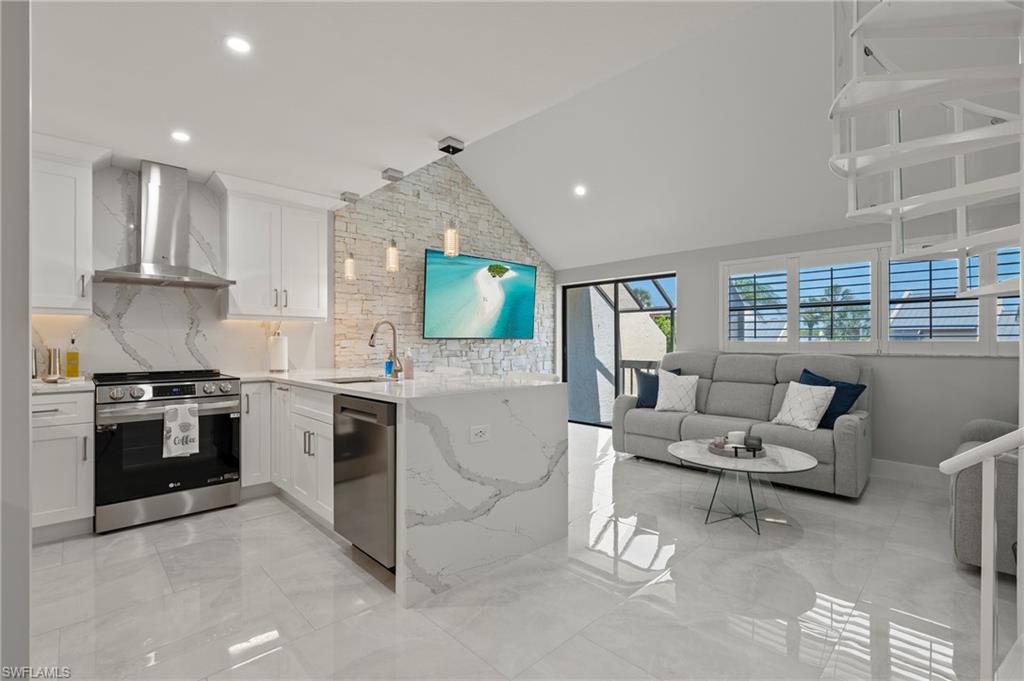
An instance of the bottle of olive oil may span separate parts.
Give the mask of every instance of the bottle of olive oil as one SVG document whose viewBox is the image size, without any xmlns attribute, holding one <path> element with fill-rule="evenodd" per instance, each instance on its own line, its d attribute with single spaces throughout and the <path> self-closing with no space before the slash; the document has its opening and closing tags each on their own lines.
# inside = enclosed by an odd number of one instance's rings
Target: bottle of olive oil
<svg viewBox="0 0 1024 681">
<path fill-rule="evenodd" d="M 70 344 L 66 352 L 65 360 L 66 372 L 68 378 L 78 378 L 80 375 L 80 353 L 74 335 L 70 340 Z"/>
</svg>

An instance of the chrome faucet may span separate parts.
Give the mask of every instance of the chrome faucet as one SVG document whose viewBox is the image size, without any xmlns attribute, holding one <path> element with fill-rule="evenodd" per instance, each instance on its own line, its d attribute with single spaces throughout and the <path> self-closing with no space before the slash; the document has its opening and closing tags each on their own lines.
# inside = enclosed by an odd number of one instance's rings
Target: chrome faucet
<svg viewBox="0 0 1024 681">
<path fill-rule="evenodd" d="M 371 347 L 376 347 L 378 332 L 381 326 L 386 325 L 390 327 L 392 336 L 391 353 L 393 362 L 391 378 L 398 378 L 398 374 L 404 369 L 398 355 L 397 338 L 397 332 L 393 323 L 388 320 L 381 320 L 376 323 L 371 334 L 368 345 Z"/>
</svg>

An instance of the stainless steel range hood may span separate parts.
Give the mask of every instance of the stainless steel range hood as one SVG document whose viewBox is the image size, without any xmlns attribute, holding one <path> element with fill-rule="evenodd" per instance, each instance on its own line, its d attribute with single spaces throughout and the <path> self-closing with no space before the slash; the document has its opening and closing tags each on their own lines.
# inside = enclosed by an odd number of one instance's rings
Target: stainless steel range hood
<svg viewBox="0 0 1024 681">
<path fill-rule="evenodd" d="M 140 169 L 140 218 L 138 222 L 137 249 L 135 261 L 122 267 L 96 271 L 92 279 L 96 282 L 104 282 L 217 289 L 233 285 L 233 281 L 189 267 L 189 213 L 187 173 L 186 169 L 143 160 Z"/>
</svg>

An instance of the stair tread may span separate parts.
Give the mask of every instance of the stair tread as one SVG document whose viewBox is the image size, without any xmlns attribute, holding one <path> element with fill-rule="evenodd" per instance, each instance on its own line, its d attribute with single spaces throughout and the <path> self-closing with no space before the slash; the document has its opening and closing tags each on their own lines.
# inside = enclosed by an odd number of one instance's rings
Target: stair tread
<svg viewBox="0 0 1024 681">
<path fill-rule="evenodd" d="M 835 98 L 829 110 L 829 119 L 839 116 L 845 117 L 862 113 L 887 111 L 912 106 L 941 102 L 946 100 L 1015 90 L 1019 89 L 1022 72 L 1021 64 L 1013 64 L 988 67 L 979 67 L 921 72 L 905 72 L 862 76 L 847 83 Z"/>
<path fill-rule="evenodd" d="M 1021 241 L 1021 226 L 1017 224 L 976 233 L 960 238 L 954 238 L 908 249 L 901 255 L 895 255 L 890 259 L 899 260 L 943 259 L 955 254 L 961 250 L 966 250 L 970 256 L 997 250 L 1000 248 L 1019 245 Z"/>
<path fill-rule="evenodd" d="M 905 220 L 932 215 L 959 207 L 1020 194 L 1021 188 L 1021 172 L 1010 174 L 929 193 L 904 198 L 900 200 L 861 209 L 847 213 L 848 219 L 860 222 L 886 222 L 896 215 Z"/>
<path fill-rule="evenodd" d="M 958 298 L 971 298 L 991 296 L 1004 296 L 1013 295 L 1019 293 L 1020 285 L 1020 279 L 1018 276 L 998 282 L 969 289 L 961 293 L 956 294 Z"/>
<path fill-rule="evenodd" d="M 928 37 L 1016 37 L 1020 33 L 1022 12 L 1019 7 L 1001 0 L 994 2 L 964 2 L 954 3 L 908 2 L 904 0 L 884 0 L 869 10 L 849 33 L 864 38 Z"/>
</svg>

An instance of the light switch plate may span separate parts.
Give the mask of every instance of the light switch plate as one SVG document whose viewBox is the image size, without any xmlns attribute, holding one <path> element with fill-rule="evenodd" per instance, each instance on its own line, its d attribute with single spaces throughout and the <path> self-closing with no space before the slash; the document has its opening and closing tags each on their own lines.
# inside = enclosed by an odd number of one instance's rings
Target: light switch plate
<svg viewBox="0 0 1024 681">
<path fill-rule="evenodd" d="M 489 424 L 482 425 L 476 425 L 470 427 L 469 437 L 470 443 L 481 443 L 489 440 Z"/>
</svg>

